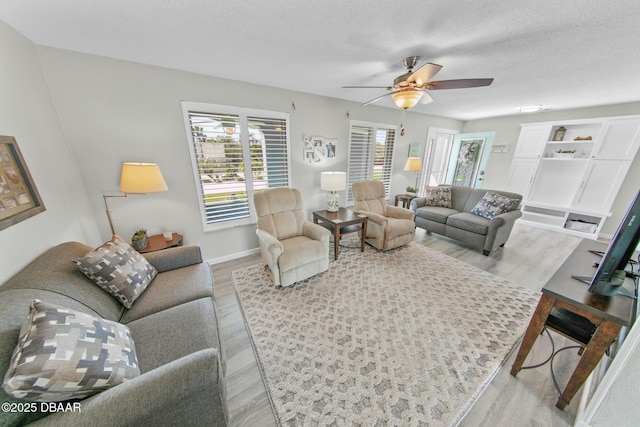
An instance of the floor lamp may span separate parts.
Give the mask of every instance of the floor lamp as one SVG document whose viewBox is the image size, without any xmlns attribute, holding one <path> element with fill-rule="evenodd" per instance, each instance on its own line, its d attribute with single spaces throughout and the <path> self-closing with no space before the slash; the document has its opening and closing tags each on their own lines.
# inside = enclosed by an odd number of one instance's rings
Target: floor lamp
<svg viewBox="0 0 640 427">
<path fill-rule="evenodd" d="M 408 157 L 404 167 L 405 172 L 406 171 L 415 172 L 416 174 L 416 183 L 414 188 L 416 193 L 418 193 L 418 186 L 419 172 L 420 172 L 422 168 L 421 159 L 418 157 Z"/>
<path fill-rule="evenodd" d="M 107 216 L 112 234 L 115 235 L 115 232 L 110 211 L 107 202 L 107 198 L 116 197 L 126 197 L 130 194 L 143 194 L 167 191 L 168 188 L 161 171 L 158 165 L 153 163 L 139 163 L 125 162 L 122 166 L 119 191 L 125 194 L 113 195 L 103 195 L 105 206 Z"/>
</svg>

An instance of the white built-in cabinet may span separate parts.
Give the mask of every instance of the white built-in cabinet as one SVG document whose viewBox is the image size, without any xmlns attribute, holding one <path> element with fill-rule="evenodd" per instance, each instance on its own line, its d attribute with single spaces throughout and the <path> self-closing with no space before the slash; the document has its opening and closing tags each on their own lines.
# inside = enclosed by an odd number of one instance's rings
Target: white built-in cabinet
<svg viewBox="0 0 640 427">
<path fill-rule="evenodd" d="M 522 125 L 510 170 L 508 190 L 523 195 L 522 217 L 519 221 L 549 228 L 561 230 L 584 237 L 597 238 L 605 219 L 611 215 L 611 207 L 640 145 L 640 116 L 615 117 L 528 124 Z M 567 129 L 562 140 L 553 140 L 559 127 Z"/>
</svg>

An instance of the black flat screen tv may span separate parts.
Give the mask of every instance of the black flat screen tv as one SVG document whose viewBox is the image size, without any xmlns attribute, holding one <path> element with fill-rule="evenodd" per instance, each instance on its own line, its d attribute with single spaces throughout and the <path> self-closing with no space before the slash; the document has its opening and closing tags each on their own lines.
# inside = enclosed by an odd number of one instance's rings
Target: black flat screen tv
<svg viewBox="0 0 640 427">
<path fill-rule="evenodd" d="M 572 276 L 576 279 L 581 280 L 589 284 L 589 292 L 606 296 L 612 296 L 618 293 L 629 297 L 636 298 L 635 292 L 630 292 L 622 286 L 627 275 L 626 270 L 637 247 L 640 241 L 640 190 L 639 190 L 625 215 L 607 249 L 604 253 L 594 276 L 590 277 Z"/>
</svg>

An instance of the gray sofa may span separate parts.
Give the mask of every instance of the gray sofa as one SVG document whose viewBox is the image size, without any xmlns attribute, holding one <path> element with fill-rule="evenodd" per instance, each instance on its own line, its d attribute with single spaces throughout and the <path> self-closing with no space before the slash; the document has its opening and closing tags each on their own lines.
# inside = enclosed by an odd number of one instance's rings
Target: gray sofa
<svg viewBox="0 0 640 427">
<path fill-rule="evenodd" d="M 0 411 L 0 426 L 26 425 L 87 426 L 199 425 L 204 426 L 226 426 L 228 418 L 224 377 L 225 361 L 219 337 L 214 298 L 214 286 L 209 264 L 203 263 L 198 246 L 183 246 L 145 254 L 146 259 L 157 269 L 158 274 L 129 310 L 77 270 L 71 259 L 83 256 L 93 248 L 77 242 L 67 242 L 51 248 L 0 287 L 0 374 L 4 377 L 31 301 L 38 299 L 56 305 L 125 324 L 130 328 L 137 352 L 140 375 L 114 387 L 80 401 L 81 412 L 25 412 L 16 404 L 13 411 Z M 12 403 L 27 402 L 12 398 L 0 388 L 0 401 Z"/>
<path fill-rule="evenodd" d="M 504 245 L 509 237 L 515 222 L 522 214 L 519 208 L 522 196 L 518 194 L 504 191 L 481 189 L 476 189 L 465 187 L 451 186 L 451 207 L 428 206 L 428 199 L 424 197 L 413 199 L 410 205 L 411 210 L 415 211 L 415 222 L 417 227 L 461 241 L 475 248 L 482 250 L 483 254 L 488 256 L 493 250 Z M 508 212 L 497 215 L 490 219 L 471 213 L 478 203 L 488 191 L 502 195 L 516 200 L 515 209 Z"/>
</svg>

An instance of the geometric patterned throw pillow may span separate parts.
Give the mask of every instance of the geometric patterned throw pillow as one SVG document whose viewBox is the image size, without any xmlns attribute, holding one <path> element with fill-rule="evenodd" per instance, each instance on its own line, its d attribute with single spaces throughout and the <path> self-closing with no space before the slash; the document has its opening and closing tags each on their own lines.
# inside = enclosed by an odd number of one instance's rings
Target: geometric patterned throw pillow
<svg viewBox="0 0 640 427">
<path fill-rule="evenodd" d="M 127 308 L 131 308 L 136 299 L 140 296 L 157 274 L 157 270 L 141 255 L 131 247 L 128 243 L 118 236 L 113 236 L 112 240 L 105 243 L 83 257 L 71 260 L 79 270 L 103 289 L 115 297 Z"/>
<path fill-rule="evenodd" d="M 87 397 L 140 375 L 135 346 L 128 327 L 119 323 L 99 318 L 77 311 L 34 300 L 31 304 L 29 313 L 22 326 L 17 346 L 14 350 L 3 384 L 4 391 L 12 397 L 33 401 L 59 401 Z"/>
<path fill-rule="evenodd" d="M 452 208 L 451 199 L 451 186 L 426 186 L 426 205 L 430 206 L 439 207 Z"/>
<path fill-rule="evenodd" d="M 518 199 L 514 199 L 500 194 L 489 191 L 487 191 L 483 197 L 470 212 L 470 213 L 490 219 L 498 215 L 517 209 L 520 202 Z"/>
</svg>

